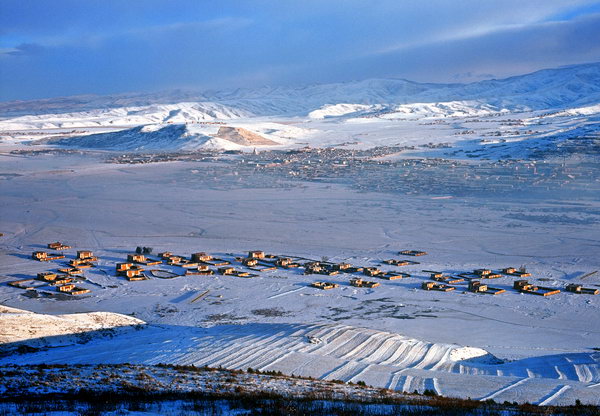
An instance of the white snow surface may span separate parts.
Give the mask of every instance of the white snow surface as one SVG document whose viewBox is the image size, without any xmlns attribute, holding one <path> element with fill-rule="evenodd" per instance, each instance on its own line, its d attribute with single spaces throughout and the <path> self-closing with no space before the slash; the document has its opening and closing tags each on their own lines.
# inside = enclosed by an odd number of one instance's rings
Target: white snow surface
<svg viewBox="0 0 600 416">
<path fill-rule="evenodd" d="M 380 105 L 349 104 L 339 103 L 340 104 L 326 105 L 307 114 L 310 119 L 323 119 L 329 117 L 344 116 L 349 114 L 354 115 L 373 112 L 385 108 Z"/>
<path fill-rule="evenodd" d="M 233 109 L 217 103 L 205 102 L 183 102 L 172 104 L 159 104 L 135 107 L 125 107 L 105 109 L 95 109 L 87 111 L 37 115 L 27 115 L 1 121 L 1 130 L 42 129 L 75 129 L 85 127 L 121 127 L 151 124 L 179 123 L 234 119 L 251 116 L 249 112 Z"/>
<path fill-rule="evenodd" d="M 107 312 L 94 312 L 58 315 L 39 314 L 0 305 L 0 327 L 2 331 L 0 335 L 0 345 L 9 346 L 27 345 L 31 347 L 55 347 L 80 342 L 84 339 L 78 336 L 103 333 L 107 334 L 107 330 L 123 327 L 131 327 L 145 324 L 141 320 L 119 314 Z"/>
</svg>

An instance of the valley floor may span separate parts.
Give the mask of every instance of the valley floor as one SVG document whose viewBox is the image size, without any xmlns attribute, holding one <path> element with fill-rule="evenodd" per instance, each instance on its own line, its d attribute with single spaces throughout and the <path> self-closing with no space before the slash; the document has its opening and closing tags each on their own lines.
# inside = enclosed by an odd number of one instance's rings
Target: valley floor
<svg viewBox="0 0 600 416">
<path fill-rule="evenodd" d="M 464 283 L 449 293 L 421 291 L 428 269 L 454 273 L 485 267 L 493 269 L 524 265 L 538 284 L 563 289 L 569 282 L 594 287 L 600 284 L 599 274 L 581 277 L 600 269 L 599 240 L 600 203 L 586 194 L 576 200 L 568 184 L 549 189 L 544 198 L 464 192 L 456 195 L 358 191 L 349 184 L 324 180 L 296 181 L 267 173 L 250 178 L 233 172 L 223 174 L 223 162 L 179 162 L 138 165 L 105 164 L 101 155 L 21 155 L 1 154 L 0 209 L 0 304 L 37 313 L 63 315 L 101 311 L 128 315 L 148 323 L 142 330 L 126 329 L 94 338 L 90 327 L 90 339 L 63 338 L 60 334 L 40 340 L 33 327 L 34 352 L 0 358 L 0 364 L 72 363 L 118 363 L 206 365 L 237 369 L 250 367 L 330 380 L 361 381 L 374 386 L 407 391 L 432 390 L 442 395 L 552 405 L 582 403 L 600 404 L 600 326 L 598 316 L 600 297 L 561 292 L 548 298 L 522 294 L 512 290 L 514 278 L 506 276 L 489 283 L 508 291 L 495 297 L 468 293 Z M 261 249 L 268 253 L 344 262 L 411 273 L 413 277 L 383 283 L 373 290 L 349 286 L 349 276 L 303 275 L 301 270 L 275 270 L 249 280 L 228 276 L 192 276 L 132 282 L 114 276 L 114 265 L 140 245 L 187 256 L 202 250 L 226 259 Z M 86 272 L 88 295 L 69 301 L 24 296 L 25 291 L 5 284 L 56 268 L 61 262 L 41 263 L 30 259 L 31 253 L 58 239 L 74 247 L 65 254 L 72 259 L 75 250 L 90 249 L 100 258 L 99 266 Z M 403 267 L 380 266 L 382 260 L 397 257 L 401 249 L 420 249 L 430 253 L 417 259 L 421 264 Z M 340 283 L 340 288 L 323 292 L 308 286 L 319 279 Z M 196 303 L 190 300 L 207 290 L 207 296 Z M 7 310 L 8 315 L 22 312 Z"/>
</svg>

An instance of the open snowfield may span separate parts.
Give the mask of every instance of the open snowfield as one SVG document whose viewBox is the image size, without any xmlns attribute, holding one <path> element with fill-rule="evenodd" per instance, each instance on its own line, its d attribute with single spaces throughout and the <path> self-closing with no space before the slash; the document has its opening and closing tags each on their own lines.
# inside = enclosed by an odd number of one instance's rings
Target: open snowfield
<svg viewBox="0 0 600 416">
<path fill-rule="evenodd" d="M 593 289 L 600 287 L 600 254 L 599 95 L 600 65 L 594 64 L 466 85 L 419 84 L 401 80 L 377 80 L 294 89 L 246 90 L 202 96 L 187 95 L 184 100 L 147 96 L 91 98 L 69 104 L 69 99 L 0 105 L 0 281 L 0 364 L 71 363 L 165 363 L 245 369 L 249 367 L 408 391 L 432 390 L 442 395 L 545 404 L 600 403 L 600 296 L 565 292 L 566 284 L 577 283 Z M 353 274 L 303 275 L 304 268 L 263 271 L 253 278 L 191 275 L 131 282 L 115 275 L 115 267 L 139 246 L 186 256 L 202 251 L 230 261 L 255 249 L 304 261 L 321 260 L 411 273 L 411 278 L 379 280 L 379 288 L 356 288 L 348 283 Z M 510 275 L 484 282 L 507 291 L 495 296 L 467 292 L 467 282 L 456 283 L 454 292 L 422 291 L 431 270 L 455 275 L 481 268 L 497 269 L 526 267 L 532 283 L 561 290 L 560 294 L 544 297 L 516 292 Z M 30 291 L 6 284 L 57 268 L 86 248 L 101 259 L 77 284 L 91 292 L 78 296 L 44 296 L 57 290 L 49 286 Z M 65 260 L 37 262 L 30 255 L 56 240 L 69 244 Z M 400 267 L 381 263 L 408 248 L 429 253 L 413 259 L 421 263 Z M 339 288 L 325 291 L 309 287 L 314 281 L 338 282 Z M 161 265 L 146 267 L 182 274 L 181 267 Z"/>
</svg>

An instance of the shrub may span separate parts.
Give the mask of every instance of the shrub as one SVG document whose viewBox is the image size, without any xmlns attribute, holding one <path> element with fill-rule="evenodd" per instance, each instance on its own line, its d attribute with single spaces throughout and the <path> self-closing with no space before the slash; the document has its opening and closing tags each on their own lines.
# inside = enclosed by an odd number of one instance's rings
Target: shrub
<svg viewBox="0 0 600 416">
<path fill-rule="evenodd" d="M 425 389 L 425 392 L 424 390 L 423 395 L 428 396 L 437 396 L 437 394 L 434 390 L 430 389 Z"/>
</svg>

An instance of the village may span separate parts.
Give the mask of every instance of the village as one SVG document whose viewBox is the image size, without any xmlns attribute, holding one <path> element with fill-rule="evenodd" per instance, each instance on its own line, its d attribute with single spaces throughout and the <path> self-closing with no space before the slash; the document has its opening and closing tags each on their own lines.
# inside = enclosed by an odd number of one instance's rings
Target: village
<svg viewBox="0 0 600 416">
<path fill-rule="evenodd" d="M 342 183 L 363 192 L 379 192 L 409 194 L 440 194 L 456 196 L 478 196 L 523 194 L 529 196 L 547 196 L 557 189 L 567 192 L 577 192 L 579 196 L 592 195 L 600 190 L 600 183 L 594 163 L 579 159 L 576 163 L 547 160 L 540 161 L 512 159 L 509 153 L 504 159 L 467 161 L 455 159 L 413 157 L 411 152 L 419 150 L 413 146 L 381 146 L 363 150 L 351 148 L 352 142 L 346 146 L 319 148 L 306 147 L 289 150 L 264 150 L 251 152 L 229 151 L 218 152 L 212 151 L 162 153 L 142 153 L 111 156 L 106 159 L 107 163 L 128 164 L 141 164 L 178 161 L 199 163 L 203 173 L 202 177 L 195 177 L 194 181 L 203 181 L 217 187 L 237 187 L 241 186 L 284 187 L 288 183 L 301 181 Z"/>
<path fill-rule="evenodd" d="M 499 270 L 484 268 L 452 273 L 423 269 L 416 273 L 402 272 L 402 266 L 425 267 L 428 253 L 420 250 L 406 249 L 397 252 L 398 257 L 379 261 L 377 266 L 330 262 L 325 256 L 321 260 L 285 255 L 268 254 L 260 250 L 249 251 L 246 256 L 238 255 L 217 257 L 205 252 L 195 252 L 188 256 L 165 251 L 154 254 L 153 247 L 139 247 L 113 266 L 113 272 L 101 271 L 107 275 L 132 282 L 139 282 L 151 279 L 169 279 L 199 276 L 206 278 L 217 275 L 251 279 L 276 270 L 290 272 L 306 276 L 306 286 L 321 290 L 332 290 L 344 285 L 358 288 L 375 289 L 389 281 L 410 278 L 421 279 L 420 288 L 425 291 L 442 292 L 454 292 L 498 295 L 510 292 L 546 297 L 566 292 L 573 294 L 596 295 L 600 293 L 598 287 L 585 287 L 581 284 L 570 283 L 564 286 L 546 286 L 524 279 L 533 277 L 525 268 L 506 267 Z M 48 270 L 26 278 L 7 282 L 8 286 L 21 289 L 26 296 L 36 298 L 50 298 L 62 300 L 92 295 L 101 286 L 86 277 L 86 271 L 98 267 L 99 258 L 91 250 L 74 250 L 71 246 L 58 242 L 47 243 L 47 250 L 36 250 L 31 255 L 31 260 L 49 264 Z M 513 278 L 512 288 L 495 287 L 490 281 L 505 277 Z M 345 278 L 341 280 L 331 280 L 333 276 Z M 208 291 L 193 299 L 200 300 Z"/>
</svg>

